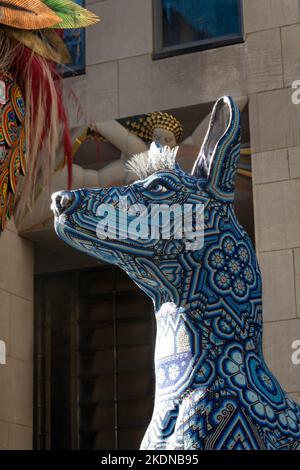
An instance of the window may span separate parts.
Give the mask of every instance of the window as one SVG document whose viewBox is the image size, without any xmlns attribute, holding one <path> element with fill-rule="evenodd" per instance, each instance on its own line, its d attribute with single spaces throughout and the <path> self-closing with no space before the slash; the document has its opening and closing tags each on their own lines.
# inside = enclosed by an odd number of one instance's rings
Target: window
<svg viewBox="0 0 300 470">
<path fill-rule="evenodd" d="M 85 73 L 85 31 L 84 27 L 79 29 L 74 29 L 64 30 L 63 37 L 65 43 L 72 57 L 72 63 L 68 64 L 64 67 L 63 76 L 66 77 Z M 85 0 L 74 0 L 78 5 L 85 7 Z"/>
<path fill-rule="evenodd" d="M 243 41 L 242 12 L 242 4 L 241 0 L 154 0 L 154 36 L 155 40 L 154 49 L 154 58 L 159 58 L 225 45 Z"/>
</svg>

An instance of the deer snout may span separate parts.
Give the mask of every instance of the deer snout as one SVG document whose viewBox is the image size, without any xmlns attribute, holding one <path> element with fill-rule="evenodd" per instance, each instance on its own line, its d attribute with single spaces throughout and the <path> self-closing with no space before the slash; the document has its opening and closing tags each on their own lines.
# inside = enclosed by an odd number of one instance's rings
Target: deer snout
<svg viewBox="0 0 300 470">
<path fill-rule="evenodd" d="M 52 201 L 51 208 L 56 216 L 58 217 L 59 215 L 63 214 L 65 210 L 71 206 L 74 200 L 74 195 L 72 192 L 66 191 L 59 191 L 61 192 L 54 193 L 52 196 Z"/>
</svg>

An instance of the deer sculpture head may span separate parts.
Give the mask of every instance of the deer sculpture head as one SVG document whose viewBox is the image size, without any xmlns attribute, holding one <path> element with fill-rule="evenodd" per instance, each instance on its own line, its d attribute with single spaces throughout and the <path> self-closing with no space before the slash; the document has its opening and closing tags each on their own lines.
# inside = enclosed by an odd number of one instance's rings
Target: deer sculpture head
<svg viewBox="0 0 300 470">
<path fill-rule="evenodd" d="M 166 301 L 185 305 L 194 300 L 196 293 L 188 292 L 181 277 L 183 272 L 187 272 L 187 277 L 190 282 L 192 271 L 206 271 L 207 284 L 215 285 L 216 297 L 230 295 L 234 301 L 248 300 L 254 285 L 261 286 L 251 241 L 239 224 L 233 210 L 235 176 L 239 154 L 240 134 L 238 109 L 230 97 L 222 97 L 215 105 L 208 133 L 192 173 L 188 174 L 181 169 L 176 161 L 176 150 L 165 149 L 153 151 L 152 160 L 147 162 L 148 155 L 136 156 L 131 166 L 144 178 L 124 187 L 85 189 L 58 192 L 53 195 L 53 205 L 55 216 L 55 228 L 58 236 L 70 245 L 102 261 L 117 265 L 123 269 L 153 300 L 157 309 Z M 224 268 L 230 255 L 232 270 L 229 275 Z M 202 290 L 206 290 L 204 282 Z"/>
</svg>

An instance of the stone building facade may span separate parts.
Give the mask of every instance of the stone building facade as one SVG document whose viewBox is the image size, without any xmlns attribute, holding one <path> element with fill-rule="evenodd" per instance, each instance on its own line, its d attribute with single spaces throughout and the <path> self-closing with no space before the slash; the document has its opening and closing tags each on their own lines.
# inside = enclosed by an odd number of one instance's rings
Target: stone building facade
<svg viewBox="0 0 300 470">
<path fill-rule="evenodd" d="M 103 19 L 99 24 L 87 30 L 86 41 L 86 75 L 66 79 L 80 99 L 84 111 L 79 117 L 73 108 L 69 107 L 71 127 L 84 126 L 91 122 L 104 121 L 159 110 L 165 110 L 212 102 L 222 95 L 227 94 L 237 97 L 247 96 L 249 101 L 249 115 L 252 156 L 255 237 L 256 247 L 263 275 L 264 289 L 264 349 L 267 363 L 282 385 L 296 399 L 300 403 L 300 366 L 292 362 L 293 342 L 300 339 L 300 106 L 292 102 L 293 82 L 300 79 L 300 58 L 298 45 L 300 38 L 300 0 L 243 0 L 244 42 L 237 44 L 170 57 L 153 61 L 153 17 L 151 0 L 88 0 L 85 4 Z M 38 254 L 33 242 L 22 238 L 12 222 L 0 238 L 0 257 L 2 264 L 0 276 L 0 339 L 6 342 L 6 365 L 0 365 L 0 449 L 30 449 L 32 444 L 33 388 L 33 307 L 34 253 Z"/>
</svg>

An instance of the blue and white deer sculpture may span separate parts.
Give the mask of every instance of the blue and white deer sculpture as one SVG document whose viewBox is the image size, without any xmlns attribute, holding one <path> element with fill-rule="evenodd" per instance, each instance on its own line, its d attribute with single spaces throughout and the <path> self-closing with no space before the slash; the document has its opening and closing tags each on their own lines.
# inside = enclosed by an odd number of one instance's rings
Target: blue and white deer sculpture
<svg viewBox="0 0 300 470">
<path fill-rule="evenodd" d="M 238 221 L 233 208 L 235 180 L 240 149 L 240 112 L 232 98 L 224 96 L 216 102 L 202 148 L 191 174 L 184 172 L 173 157 L 175 152 L 160 151 L 161 159 L 147 164 L 145 157 L 134 157 L 132 164 L 144 177 L 127 186 L 57 192 L 53 196 L 53 208 L 55 215 L 55 228 L 59 237 L 70 245 L 102 261 L 120 266 L 153 301 L 157 325 L 155 360 L 156 391 L 153 415 L 141 445 L 141 449 L 237 450 L 242 449 L 266 449 L 289 450 L 300 449 L 300 408 L 283 390 L 266 365 L 262 349 L 262 286 L 261 275 L 252 242 Z M 203 243 L 196 248 L 187 248 L 187 237 L 117 237 L 99 229 L 104 218 L 99 209 L 104 205 L 113 207 L 117 216 L 123 221 L 116 231 L 126 233 L 125 221 L 129 225 L 134 218 L 124 218 L 124 197 L 128 202 L 128 210 L 137 203 L 147 208 L 154 204 L 175 205 L 200 205 L 203 209 Z"/>
</svg>

